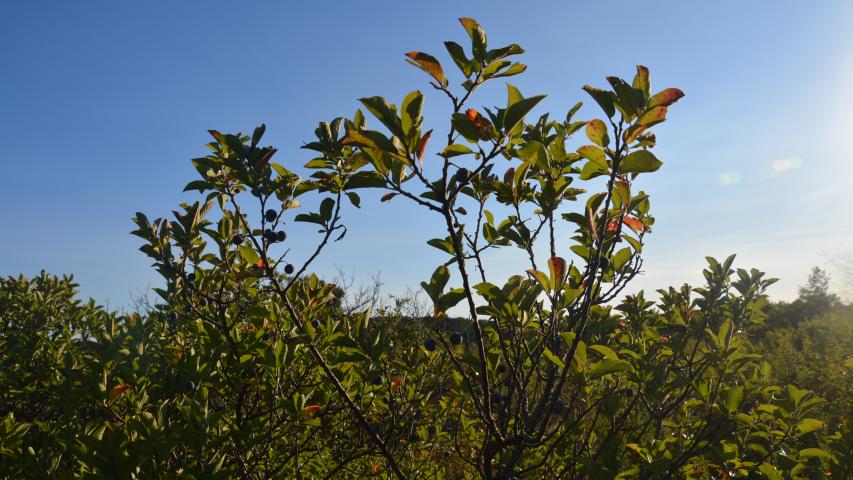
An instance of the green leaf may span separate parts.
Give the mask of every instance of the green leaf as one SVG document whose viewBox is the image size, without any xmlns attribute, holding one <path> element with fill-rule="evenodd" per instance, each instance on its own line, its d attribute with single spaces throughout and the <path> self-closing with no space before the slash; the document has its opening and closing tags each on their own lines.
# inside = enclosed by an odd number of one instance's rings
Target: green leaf
<svg viewBox="0 0 853 480">
<path fill-rule="evenodd" d="M 793 385 L 786 385 L 786 390 L 791 401 L 796 408 L 800 403 L 805 396 L 809 394 L 809 390 L 800 389 Z"/>
<path fill-rule="evenodd" d="M 535 278 L 545 291 L 550 291 L 552 287 L 549 276 L 543 272 L 538 270 L 530 269 L 526 271 Z"/>
<path fill-rule="evenodd" d="M 603 167 L 607 166 L 606 158 L 605 154 L 603 150 L 595 146 L 590 145 L 586 145 L 578 148 L 577 152 L 583 157 L 588 159 L 597 163 Z"/>
<path fill-rule="evenodd" d="M 543 355 L 553 364 L 560 368 L 564 368 L 565 366 L 564 362 L 558 357 L 549 349 L 546 347 L 543 351 Z"/>
<path fill-rule="evenodd" d="M 475 152 L 465 145 L 461 144 L 452 144 L 445 148 L 439 155 L 445 158 L 449 158 L 457 156 L 470 154 L 474 154 Z"/>
<path fill-rule="evenodd" d="M 360 98 L 360 102 L 394 135 L 400 138 L 405 137 L 405 132 L 403 132 L 400 120 L 397 115 L 396 107 L 385 99 L 379 96 Z"/>
<path fill-rule="evenodd" d="M 444 265 L 440 265 L 434 272 L 431 278 L 430 282 L 430 286 L 433 291 L 437 293 L 441 293 L 449 280 L 450 274 L 449 269 Z"/>
<path fill-rule="evenodd" d="M 353 206 L 357 207 L 355 208 L 360 208 L 360 198 L 358 194 L 354 192 L 348 192 L 346 193 L 349 199 Z"/>
<path fill-rule="evenodd" d="M 527 143 L 517 150 L 518 157 L 542 170 L 548 169 L 550 165 L 548 153 L 544 145 L 539 142 L 534 140 Z"/>
<path fill-rule="evenodd" d="M 362 172 L 358 172 L 352 175 L 347 181 L 344 188 L 348 190 L 363 188 L 380 188 L 385 187 L 386 182 L 384 177 L 375 172 L 363 171 Z"/>
<path fill-rule="evenodd" d="M 427 244 L 452 255 L 454 255 L 455 251 L 452 242 L 448 239 L 440 239 L 436 238 L 428 241 L 427 240 Z"/>
<path fill-rule="evenodd" d="M 822 428 L 824 424 L 820 420 L 809 418 L 807 418 L 802 420 L 797 424 L 796 428 L 799 435 L 802 435 L 816 431 Z"/>
<path fill-rule="evenodd" d="M 590 160 L 584 166 L 581 171 L 580 178 L 583 180 L 587 180 L 603 175 L 609 174 L 609 170 L 606 165 L 603 165 L 596 161 Z"/>
<path fill-rule="evenodd" d="M 320 214 L 323 219 L 327 222 L 331 220 L 333 213 L 335 204 L 335 200 L 331 198 L 326 198 L 321 202 L 320 209 Z"/>
<path fill-rule="evenodd" d="M 489 78 L 497 78 L 513 76 L 524 72 L 527 68 L 526 64 L 518 63 L 514 63 L 508 68 L 499 72 L 499 73 L 493 75 Z"/>
<path fill-rule="evenodd" d="M 606 358 L 593 365 L 590 373 L 592 378 L 599 378 L 605 375 L 630 369 L 630 364 L 624 361 L 611 358 Z"/>
<path fill-rule="evenodd" d="M 770 464 L 765 462 L 759 466 L 759 472 L 766 476 L 770 480 L 783 480 L 783 476 L 781 474 L 774 466 Z"/>
<path fill-rule="evenodd" d="M 486 35 L 481 26 L 473 19 L 464 17 L 459 19 L 472 41 L 472 50 L 474 59 L 478 60 L 481 64 L 485 62 L 486 58 L 486 50 L 487 40 Z"/>
<path fill-rule="evenodd" d="M 585 129 L 587 135 L 590 140 L 601 147 L 606 147 L 609 143 L 610 140 L 608 135 L 607 128 L 604 122 L 598 119 L 594 119 L 587 123 Z"/>
<path fill-rule="evenodd" d="M 617 103 L 627 118 L 632 118 L 644 107 L 645 99 L 643 92 L 632 87 L 620 78 L 611 76 L 606 78 L 614 90 L 617 96 Z"/>
<path fill-rule="evenodd" d="M 205 190 L 210 188 L 209 182 L 202 180 L 190 181 L 183 189 L 184 192 L 193 190 L 197 190 L 203 193 Z"/>
<path fill-rule="evenodd" d="M 465 77 L 469 77 L 473 73 L 470 61 L 465 54 L 462 46 L 452 41 L 446 41 L 444 44 L 449 54 Z"/>
<path fill-rule="evenodd" d="M 640 65 L 636 65 L 637 72 L 632 82 L 632 87 L 642 92 L 644 96 L 644 98 L 648 98 L 650 94 L 650 86 L 649 71 L 647 67 Z"/>
<path fill-rule="evenodd" d="M 506 103 L 507 108 L 519 102 L 524 98 L 519 89 L 513 85 L 507 82 L 507 105 Z"/>
<path fill-rule="evenodd" d="M 452 115 L 451 124 L 455 130 L 459 132 L 465 139 L 475 144 L 480 139 L 480 132 L 466 114 L 460 113 Z"/>
<path fill-rule="evenodd" d="M 504 131 L 509 132 L 513 130 L 524 118 L 541 100 L 545 98 L 545 95 L 539 95 L 522 99 L 508 106 L 504 114 L 503 125 Z"/>
<path fill-rule="evenodd" d="M 451 308 L 457 304 L 462 300 L 466 298 L 467 294 L 463 288 L 450 289 L 445 295 L 441 295 L 439 303 L 440 303 L 443 310 L 444 311 Z"/>
<path fill-rule="evenodd" d="M 572 343 L 573 343 L 576 336 L 576 332 L 563 332 L 559 334 L 562 339 L 563 339 L 567 346 L 571 347 Z"/>
<path fill-rule="evenodd" d="M 733 386 L 723 391 L 723 396 L 725 407 L 730 414 L 738 410 L 743 399 L 744 395 L 744 389 L 740 386 Z"/>
<path fill-rule="evenodd" d="M 246 262 L 251 265 L 255 265 L 259 262 L 260 258 L 258 254 L 253 247 L 246 245 L 238 247 L 238 251 Z"/>
<path fill-rule="evenodd" d="M 662 162 L 655 157 L 652 153 L 646 150 L 639 150 L 630 154 L 620 161 L 620 168 L 623 173 L 635 173 L 652 172 L 656 171 L 662 166 Z"/>
<path fill-rule="evenodd" d="M 615 94 L 612 92 L 592 87 L 587 85 L 583 87 L 583 90 L 587 92 L 599 105 L 608 117 L 613 117 L 616 110 L 614 104 L 615 98 Z"/>
<path fill-rule="evenodd" d="M 606 346 L 602 345 L 592 345 L 588 347 L 588 348 L 599 353 L 602 357 L 617 360 L 619 359 L 615 351 Z"/>
<path fill-rule="evenodd" d="M 806 448 L 798 452 L 798 457 L 803 459 L 808 458 L 812 458 L 816 457 L 829 459 L 831 456 L 828 452 L 822 449 L 818 448 Z"/>
<path fill-rule="evenodd" d="M 413 129 L 419 129 L 423 120 L 422 114 L 423 102 L 423 94 L 419 91 L 412 91 L 404 99 L 401 106 L 401 125 L 405 135 L 410 135 Z"/>
<path fill-rule="evenodd" d="M 637 121 L 637 124 L 642 127 L 647 128 L 665 121 L 667 112 L 667 107 L 661 106 L 653 107 L 643 113 Z"/>
</svg>

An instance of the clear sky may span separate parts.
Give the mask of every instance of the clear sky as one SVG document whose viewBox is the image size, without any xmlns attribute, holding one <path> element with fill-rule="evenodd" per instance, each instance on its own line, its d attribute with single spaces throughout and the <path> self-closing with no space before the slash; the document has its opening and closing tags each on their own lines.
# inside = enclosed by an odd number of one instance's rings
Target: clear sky
<svg viewBox="0 0 853 480">
<path fill-rule="evenodd" d="M 520 43 L 529 72 L 512 80 L 526 94 L 549 93 L 536 112 L 562 114 L 579 99 L 587 103 L 579 116 L 589 119 L 599 114 L 580 88 L 583 84 L 604 85 L 605 75 L 631 76 L 638 62 L 651 68 L 653 88 L 677 86 L 687 94 L 657 131 L 664 168 L 640 185 L 650 193 L 657 222 L 647 245 L 646 275 L 634 287 L 650 289 L 699 280 L 705 255 L 739 254 L 738 266 L 754 266 L 782 279 L 770 292 L 777 298 L 791 299 L 813 265 L 830 265 L 826 257 L 853 251 L 850 207 L 853 202 L 853 3 L 844 1 L 741 1 L 688 2 L 681 1 L 427 2 L 220 2 L 6 1 L 0 21 L 0 163 L 3 185 L 0 191 L 0 274 L 51 272 L 75 274 L 85 295 L 117 307 L 127 304 L 130 295 L 160 282 L 130 231 L 135 210 L 159 217 L 193 196 L 180 191 L 194 175 L 189 159 L 204 155 L 208 129 L 246 132 L 263 122 L 267 124 L 267 142 L 280 148 L 277 159 L 298 171 L 311 155 L 298 147 L 311 138 L 317 121 L 353 113 L 359 96 L 382 95 L 397 101 L 414 88 L 428 91 L 425 74 L 405 64 L 401 53 L 414 49 L 431 52 L 453 70 L 441 41 L 466 39 L 456 17 L 477 17 L 493 44 Z M 347 210 L 349 235 L 317 263 L 319 273 L 329 274 L 340 268 L 361 280 L 379 271 L 391 291 L 402 291 L 428 277 L 441 255 L 423 242 L 440 228 L 403 200 L 377 205 L 376 196 L 366 195 L 362 211 Z M 476 107 L 504 103 L 504 87 L 498 82 L 473 100 Z M 428 96 L 426 116 L 447 115 L 442 97 Z M 308 233 L 290 237 L 297 251 L 314 240 Z M 508 274 L 523 267 L 509 258 L 502 267 Z"/>
</svg>

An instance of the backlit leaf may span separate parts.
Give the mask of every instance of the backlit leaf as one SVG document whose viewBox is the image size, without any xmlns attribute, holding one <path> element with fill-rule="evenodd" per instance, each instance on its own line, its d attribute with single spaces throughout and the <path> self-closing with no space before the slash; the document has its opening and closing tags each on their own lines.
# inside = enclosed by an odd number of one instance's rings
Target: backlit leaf
<svg viewBox="0 0 853 480">
<path fill-rule="evenodd" d="M 404 54 L 411 60 L 408 60 L 411 64 L 425 71 L 434 78 L 440 86 L 444 83 L 445 77 L 442 67 L 436 58 L 426 53 L 415 51 Z"/>
</svg>

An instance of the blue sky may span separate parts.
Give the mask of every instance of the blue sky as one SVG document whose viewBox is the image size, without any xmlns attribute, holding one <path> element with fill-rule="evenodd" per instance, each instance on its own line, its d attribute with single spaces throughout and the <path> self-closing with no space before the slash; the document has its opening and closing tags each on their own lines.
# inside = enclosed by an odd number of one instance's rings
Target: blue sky
<svg viewBox="0 0 853 480">
<path fill-rule="evenodd" d="M 311 156 L 297 147 L 310 140 L 317 121 L 353 113 L 361 96 L 382 95 L 398 102 L 411 89 L 429 90 L 424 73 L 406 65 L 401 54 L 412 49 L 432 52 L 452 70 L 441 41 L 465 39 L 456 17 L 473 16 L 484 26 L 492 44 L 521 43 L 529 72 L 512 80 L 526 94 L 549 93 L 537 111 L 561 115 L 578 100 L 586 101 L 581 118 L 599 115 L 580 88 L 583 84 L 604 85 L 605 75 L 631 76 L 638 62 L 651 68 L 653 88 L 677 86 L 687 94 L 657 131 L 664 168 L 640 186 L 650 193 L 657 222 L 647 247 L 646 273 L 633 287 L 650 289 L 699 280 L 705 255 L 739 254 L 739 266 L 754 266 L 783 279 L 771 292 L 776 298 L 792 298 L 812 265 L 829 265 L 828 256 L 852 252 L 853 228 L 850 223 L 853 115 L 853 9 L 849 2 L 838 1 L 710 2 L 538 2 L 525 9 L 520 2 L 256 2 L 9 2 L 0 18 L 0 163 L 5 181 L 0 193 L 0 274 L 51 272 L 75 274 L 85 295 L 114 306 L 126 305 L 130 296 L 160 282 L 130 231 L 135 210 L 159 217 L 193 196 L 180 191 L 194 175 L 189 159 L 204 154 L 208 128 L 247 132 L 262 122 L 268 124 L 266 141 L 280 148 L 278 160 L 298 170 Z M 404 201 L 376 204 L 376 196 L 366 195 L 364 209 L 347 211 L 349 235 L 318 262 L 317 271 L 328 275 L 340 269 L 362 280 L 379 271 L 390 290 L 400 292 L 429 276 L 441 255 L 424 244 L 440 227 Z M 474 107 L 504 103 L 505 88 L 498 82 L 473 99 Z M 427 97 L 427 118 L 446 116 L 445 100 L 435 95 Z M 298 254 L 314 240 L 308 231 L 290 237 Z M 519 259 L 495 257 L 507 275 L 523 268 Z"/>
</svg>

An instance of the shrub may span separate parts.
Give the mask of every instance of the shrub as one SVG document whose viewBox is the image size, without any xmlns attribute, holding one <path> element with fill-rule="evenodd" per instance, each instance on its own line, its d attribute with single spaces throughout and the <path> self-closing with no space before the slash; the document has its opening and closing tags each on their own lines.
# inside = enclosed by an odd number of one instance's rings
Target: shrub
<svg viewBox="0 0 853 480">
<path fill-rule="evenodd" d="M 577 120 L 578 103 L 559 121 L 546 114 L 527 121 L 543 95 L 526 96 L 509 84 L 504 107 L 472 109 L 473 96 L 484 84 L 522 73 L 526 67 L 512 59 L 524 51 L 516 44 L 490 49 L 483 29 L 473 19 L 460 19 L 471 43 L 468 51 L 453 41 L 444 44 L 465 81 L 453 88 L 438 59 L 421 51 L 406 54 L 410 62 L 427 73 L 431 87 L 452 104 L 446 139 L 437 149 L 421 112 L 426 96 L 414 90 L 397 106 L 378 96 L 360 99 L 380 130 L 369 129 L 364 113 L 321 123 L 307 149 L 317 152 L 307 180 L 272 160 L 277 149 L 262 145 L 263 125 L 249 135 L 211 132 L 210 155 L 192 160 L 200 176 L 185 187 L 203 197 L 173 213 L 174 220 L 135 215 L 136 234 L 164 279 L 158 306 L 146 315 L 125 317 L 74 304 L 67 281 L 56 304 L 58 324 L 36 323 L 35 346 L 17 353 L 2 380 L 14 385 L 30 352 L 47 351 L 48 370 L 37 373 L 56 410 L 24 407 L 40 400 L 15 388 L 0 438 L 6 475 L 219 478 L 398 476 L 408 478 L 637 478 L 811 475 L 833 464 L 832 453 L 807 443 L 824 425 L 807 415 L 822 401 L 804 389 L 770 386 L 742 330 L 762 318 L 768 280 L 761 272 L 732 269 L 733 258 L 709 261 L 705 287 L 662 290 L 657 304 L 640 293 L 616 302 L 625 286 L 641 271 L 643 246 L 653 223 L 648 195 L 637 188 L 637 179 L 659 170 L 653 129 L 684 94 L 675 88 L 652 92 L 648 69 L 639 65 L 632 82 L 608 76 L 608 88 L 583 87 L 605 114 L 603 119 Z M 342 288 L 309 273 L 314 260 L 345 233 L 344 208 L 362 205 L 357 189 L 384 189 L 383 201 L 408 201 L 441 219 L 445 229 L 427 242 L 446 256 L 422 286 L 432 304 L 428 317 L 342 308 Z M 12 330 L 42 319 L 29 305 L 38 294 L 5 281 L 3 305 L 4 327 Z M 298 261 L 286 241 L 293 222 L 310 223 L 320 231 L 316 246 Z M 488 253 L 497 248 L 520 253 L 530 268 L 506 279 L 495 277 Z M 315 209 L 305 209 L 311 196 L 320 196 Z M 466 320 L 450 322 L 451 310 Z M 12 336 L 3 335 L 4 354 Z"/>
</svg>

